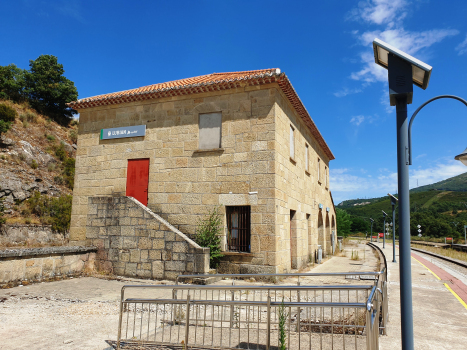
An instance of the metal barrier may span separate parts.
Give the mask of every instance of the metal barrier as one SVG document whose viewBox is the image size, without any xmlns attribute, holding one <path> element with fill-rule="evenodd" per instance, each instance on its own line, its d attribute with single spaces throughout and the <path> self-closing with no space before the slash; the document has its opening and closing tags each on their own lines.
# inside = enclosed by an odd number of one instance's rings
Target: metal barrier
<svg viewBox="0 0 467 350">
<path fill-rule="evenodd" d="M 380 266 L 380 276 L 377 281 L 376 284 L 378 290 L 381 294 L 381 304 L 380 302 L 381 310 L 381 314 L 380 329 L 382 334 L 386 335 L 387 331 L 386 327 L 388 320 L 389 316 L 388 307 L 388 291 L 387 280 L 388 282 L 387 273 L 387 263 L 386 258 L 380 247 L 370 242 L 366 243 L 378 252 L 379 256 Z"/>
<path fill-rule="evenodd" d="M 372 277 L 374 278 L 373 283 L 381 295 L 381 299 L 379 304 L 381 308 L 380 312 L 381 316 L 380 326 L 380 330 L 382 334 L 386 335 L 386 327 L 388 319 L 388 306 L 387 283 L 387 267 L 385 255 L 378 246 L 371 243 L 366 243 L 379 254 L 380 266 L 380 271 L 372 272 L 346 272 L 324 273 L 295 273 L 273 274 L 216 274 L 215 276 L 223 279 L 227 278 L 232 279 L 232 284 L 233 286 L 238 279 L 242 279 L 252 277 L 256 279 L 264 279 L 276 281 L 281 278 L 288 278 L 297 277 L 297 286 L 301 286 L 300 277 L 357 277 L 362 280 L 368 281 Z M 191 280 L 205 276 L 206 275 L 179 275 L 176 280 L 176 284 L 179 284 L 180 280 L 185 279 Z M 173 297 L 176 298 L 176 293 Z"/>
<path fill-rule="evenodd" d="M 255 278 L 255 280 L 266 280 L 275 282 L 282 278 L 290 278 L 297 277 L 297 285 L 300 285 L 300 277 L 360 277 L 358 279 L 371 280 L 373 276 L 375 282 L 379 275 L 383 273 L 382 271 L 370 272 L 343 272 L 321 273 L 281 273 L 273 274 L 269 273 L 259 274 L 217 274 L 213 275 L 187 274 L 179 275 L 176 279 L 176 284 L 178 285 L 181 279 L 185 279 L 192 280 L 197 278 L 214 277 L 221 279 L 232 279 L 232 284 L 239 280 L 247 278 Z"/>
<path fill-rule="evenodd" d="M 119 325 L 117 342 L 108 342 L 118 349 L 126 349 L 130 348 L 147 349 L 163 346 L 171 348 L 236 349 L 279 349 L 283 343 L 288 349 L 326 349 L 330 348 L 355 349 L 377 349 L 380 305 L 380 294 L 375 286 L 239 286 L 220 286 L 166 285 L 144 286 L 123 286 L 121 296 Z M 145 293 L 149 296 L 159 294 L 163 298 L 125 298 L 125 292 L 131 290 L 141 295 Z M 171 293 L 179 298 L 164 298 Z"/>
</svg>

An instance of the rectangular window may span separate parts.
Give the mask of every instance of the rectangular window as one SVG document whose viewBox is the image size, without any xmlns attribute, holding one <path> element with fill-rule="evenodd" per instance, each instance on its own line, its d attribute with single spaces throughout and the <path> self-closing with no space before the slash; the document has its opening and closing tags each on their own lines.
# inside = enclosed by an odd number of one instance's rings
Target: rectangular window
<svg viewBox="0 0 467 350">
<path fill-rule="evenodd" d="M 251 232 L 251 211 L 250 206 L 226 206 L 227 232 L 227 242 L 229 251 L 244 252 L 250 252 L 251 250 L 250 242 Z"/>
<path fill-rule="evenodd" d="M 290 128 L 290 158 L 294 159 L 295 158 L 294 155 L 294 129 L 291 125 Z"/>
<path fill-rule="evenodd" d="M 305 151 L 305 169 L 308 173 L 309 171 L 309 148 L 308 144 L 304 145 L 306 146 Z"/>
<path fill-rule="evenodd" d="M 318 182 L 321 182 L 320 175 L 320 160 L 318 157 L 317 166 L 317 178 Z"/>
<path fill-rule="evenodd" d="M 199 115 L 199 149 L 216 149 L 221 148 L 221 137 L 222 115 L 221 111 L 216 113 L 208 113 Z"/>
<path fill-rule="evenodd" d="M 325 178 L 324 180 L 325 186 L 327 189 L 328 183 L 327 179 L 328 175 L 328 170 L 326 166 L 325 167 L 325 175 L 324 173 Z"/>
</svg>

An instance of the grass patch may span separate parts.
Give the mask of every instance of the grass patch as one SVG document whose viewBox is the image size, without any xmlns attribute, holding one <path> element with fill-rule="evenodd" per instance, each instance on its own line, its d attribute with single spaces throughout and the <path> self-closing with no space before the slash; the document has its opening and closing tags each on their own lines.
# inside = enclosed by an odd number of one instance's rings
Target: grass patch
<svg viewBox="0 0 467 350">
<path fill-rule="evenodd" d="M 449 248 L 436 247 L 428 246 L 423 245 L 411 244 L 412 247 L 430 252 L 440 255 L 459 260 L 467 262 L 467 253 L 459 251 Z"/>
</svg>

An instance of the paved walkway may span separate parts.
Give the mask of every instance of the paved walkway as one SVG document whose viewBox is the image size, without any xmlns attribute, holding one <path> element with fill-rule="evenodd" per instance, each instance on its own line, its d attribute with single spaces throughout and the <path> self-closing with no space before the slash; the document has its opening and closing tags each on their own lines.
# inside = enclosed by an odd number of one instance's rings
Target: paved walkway
<svg viewBox="0 0 467 350">
<path fill-rule="evenodd" d="M 467 292 L 466 286 L 454 277 L 428 261 L 417 254 L 412 253 L 412 279 L 415 349 L 425 350 L 438 349 L 467 349 L 467 307 L 451 291 L 457 290 L 463 297 L 463 292 Z M 380 337 L 380 349 L 401 349 L 400 299 L 399 268 L 398 250 L 396 248 L 396 257 L 397 263 L 392 263 L 392 245 L 386 244 L 384 251 L 387 258 L 389 287 L 389 312 L 388 335 Z M 382 249 L 382 243 L 378 244 Z"/>
</svg>

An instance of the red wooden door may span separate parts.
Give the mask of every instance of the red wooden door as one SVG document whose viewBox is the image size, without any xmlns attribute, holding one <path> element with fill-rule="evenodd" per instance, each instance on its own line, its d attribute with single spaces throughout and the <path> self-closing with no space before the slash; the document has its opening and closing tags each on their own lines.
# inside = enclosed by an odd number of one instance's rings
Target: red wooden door
<svg viewBox="0 0 467 350">
<path fill-rule="evenodd" d="M 136 199 L 144 205 L 147 206 L 148 200 L 148 189 L 149 167 L 149 159 L 129 159 L 128 162 L 127 177 L 126 192 L 126 196 L 134 197 Z"/>
</svg>

